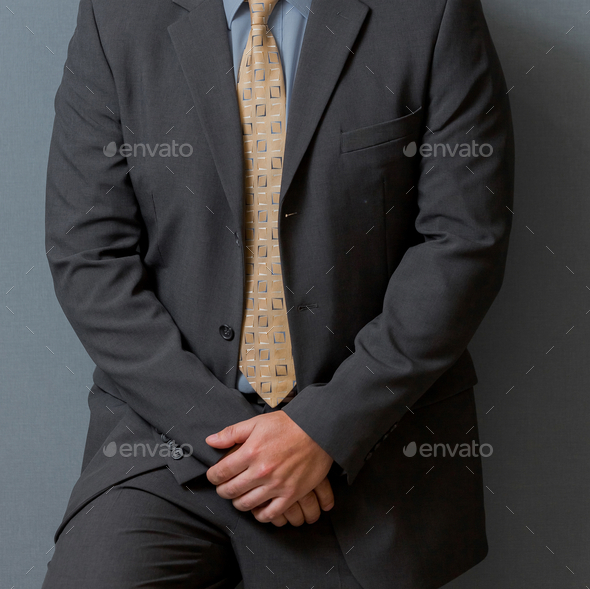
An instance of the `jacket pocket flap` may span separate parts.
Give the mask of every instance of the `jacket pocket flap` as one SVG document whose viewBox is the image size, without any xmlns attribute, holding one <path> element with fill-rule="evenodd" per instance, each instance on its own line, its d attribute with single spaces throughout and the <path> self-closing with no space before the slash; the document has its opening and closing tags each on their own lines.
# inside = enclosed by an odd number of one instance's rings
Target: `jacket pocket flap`
<svg viewBox="0 0 590 589">
<path fill-rule="evenodd" d="M 419 130 L 422 120 L 422 107 L 420 107 L 414 113 L 398 118 L 382 122 L 377 124 L 348 131 L 341 131 L 341 152 L 344 153 L 378 145 L 384 143 L 405 137 Z"/>
</svg>

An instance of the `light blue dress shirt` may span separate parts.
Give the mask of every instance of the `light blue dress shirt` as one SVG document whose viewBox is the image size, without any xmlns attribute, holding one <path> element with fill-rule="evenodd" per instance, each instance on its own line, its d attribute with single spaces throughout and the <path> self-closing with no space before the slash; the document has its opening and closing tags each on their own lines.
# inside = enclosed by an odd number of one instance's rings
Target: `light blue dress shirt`
<svg viewBox="0 0 590 589">
<path fill-rule="evenodd" d="M 269 18 L 268 26 L 276 40 L 283 68 L 285 84 L 286 100 L 286 117 L 288 118 L 289 101 L 297 67 L 308 15 L 308 9 L 305 4 L 311 5 L 310 0 L 278 0 Z M 227 20 L 230 49 L 233 57 L 234 77 L 236 84 L 240 64 L 247 42 L 251 27 L 249 3 L 243 0 L 222 0 Z M 237 389 L 246 393 L 255 392 L 242 373 L 238 368 L 237 383 Z"/>
<path fill-rule="evenodd" d="M 289 102 L 295 76 L 308 15 L 308 7 L 312 3 L 308 0 L 278 0 L 269 18 L 268 26 L 276 40 L 283 68 L 285 84 L 286 100 L 286 117 L 288 117 Z M 251 26 L 249 3 L 243 0 L 223 0 L 224 8 L 227 20 L 230 48 L 233 56 L 234 76 L 236 83 L 240 64 L 247 42 Z"/>
</svg>

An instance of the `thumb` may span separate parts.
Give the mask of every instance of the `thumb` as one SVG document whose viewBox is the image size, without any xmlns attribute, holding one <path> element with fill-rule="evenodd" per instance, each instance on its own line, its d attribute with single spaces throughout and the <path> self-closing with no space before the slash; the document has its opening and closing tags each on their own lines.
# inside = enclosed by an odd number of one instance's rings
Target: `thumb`
<svg viewBox="0 0 590 589">
<path fill-rule="evenodd" d="M 239 443 L 240 444 L 245 442 L 253 431 L 255 424 L 255 418 L 253 418 L 228 426 L 217 433 L 209 436 L 205 439 L 206 443 L 211 446 L 217 448 L 227 448 Z"/>
</svg>

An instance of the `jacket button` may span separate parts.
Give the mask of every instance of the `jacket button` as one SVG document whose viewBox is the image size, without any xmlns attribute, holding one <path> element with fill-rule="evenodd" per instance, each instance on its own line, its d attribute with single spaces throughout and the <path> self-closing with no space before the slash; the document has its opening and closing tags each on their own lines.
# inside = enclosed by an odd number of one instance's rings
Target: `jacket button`
<svg viewBox="0 0 590 589">
<path fill-rule="evenodd" d="M 372 457 L 373 453 L 374 452 L 369 452 L 366 456 L 365 461 L 370 459 Z"/>
<path fill-rule="evenodd" d="M 183 458 L 184 454 L 183 450 L 179 447 L 176 447 L 172 452 L 172 457 L 175 461 L 176 460 Z"/>
<path fill-rule="evenodd" d="M 226 340 L 232 340 L 234 336 L 234 330 L 229 326 L 224 324 L 219 327 L 219 331 L 222 337 Z"/>
</svg>

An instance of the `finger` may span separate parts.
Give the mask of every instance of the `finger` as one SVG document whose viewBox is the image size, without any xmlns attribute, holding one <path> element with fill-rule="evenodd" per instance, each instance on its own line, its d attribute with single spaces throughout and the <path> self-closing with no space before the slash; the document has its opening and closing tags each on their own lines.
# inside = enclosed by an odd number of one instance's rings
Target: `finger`
<svg viewBox="0 0 590 589">
<path fill-rule="evenodd" d="M 243 445 L 241 444 L 237 444 L 233 446 L 232 446 L 220 460 L 220 461 L 224 458 L 228 456 L 237 450 Z"/>
<path fill-rule="evenodd" d="M 296 522 L 292 525 L 301 525 L 304 521 L 304 517 L 302 511 L 297 502 L 290 506 L 283 501 L 283 509 L 276 509 L 276 499 L 269 499 L 262 503 L 257 507 L 251 510 L 256 519 L 262 523 L 273 522 L 278 520 L 281 521 L 281 518 L 285 517 L 285 523 L 291 523 Z M 272 508 L 276 510 L 276 514 L 269 518 L 261 516 L 261 513 L 273 502 L 275 503 L 275 507 Z M 287 511 L 289 511 L 289 515 L 287 517 Z M 298 509 L 300 513 L 298 516 Z"/>
<path fill-rule="evenodd" d="M 274 525 L 278 527 L 282 527 L 288 523 L 289 523 L 285 516 L 281 515 L 271 521 Z"/>
<path fill-rule="evenodd" d="M 228 454 L 232 454 L 234 452 L 242 446 L 242 444 L 235 444 L 235 445 L 231 447 L 225 455 L 224 457 L 230 455 Z"/>
<path fill-rule="evenodd" d="M 264 486 L 257 486 L 248 490 L 241 494 L 239 494 L 231 501 L 235 508 L 241 511 L 251 511 L 258 507 L 262 508 L 266 506 L 270 500 L 270 490 Z M 277 518 L 281 513 L 277 513 Z"/>
<path fill-rule="evenodd" d="M 273 519 L 284 513 L 295 501 L 286 499 L 281 497 L 277 497 L 270 500 L 267 504 L 262 506 L 257 509 L 253 509 L 252 512 L 257 520 L 263 523 L 269 522 Z"/>
<path fill-rule="evenodd" d="M 249 448 L 245 448 L 242 443 L 238 448 L 233 447 L 213 466 L 207 470 L 207 479 L 214 485 L 220 485 L 239 475 L 248 469 L 251 459 Z M 238 495 L 248 490 L 251 487 L 245 487 Z"/>
<path fill-rule="evenodd" d="M 313 490 L 316 495 L 318 499 L 319 504 L 322 510 L 327 511 L 331 509 L 334 505 L 334 497 L 331 485 L 329 480 L 327 477 L 321 481 L 317 487 Z"/>
<path fill-rule="evenodd" d="M 298 527 L 305 523 L 306 519 L 304 515 L 302 507 L 299 502 L 296 502 L 290 507 L 282 514 L 293 526 Z"/>
<path fill-rule="evenodd" d="M 261 482 L 250 475 L 251 469 L 247 469 L 231 479 L 216 486 L 216 492 L 220 497 L 238 502 L 235 507 L 243 511 L 248 511 L 257 506 L 261 503 L 269 498 L 266 487 L 262 486 Z"/>
<path fill-rule="evenodd" d="M 249 465 L 248 452 L 244 450 L 242 445 L 238 448 L 233 448 L 217 463 L 207 470 L 207 479 L 214 485 L 220 485 L 232 479 L 245 471 Z M 242 493 L 248 490 L 244 489 Z"/>
<path fill-rule="evenodd" d="M 216 433 L 205 438 L 206 443 L 211 446 L 217 448 L 226 448 L 238 443 L 244 443 L 251 433 L 255 426 L 258 415 L 256 417 L 231 425 Z"/>
<path fill-rule="evenodd" d="M 302 511 L 306 523 L 310 524 L 315 522 L 321 517 L 321 511 L 317 496 L 313 490 L 297 501 Z"/>
</svg>

